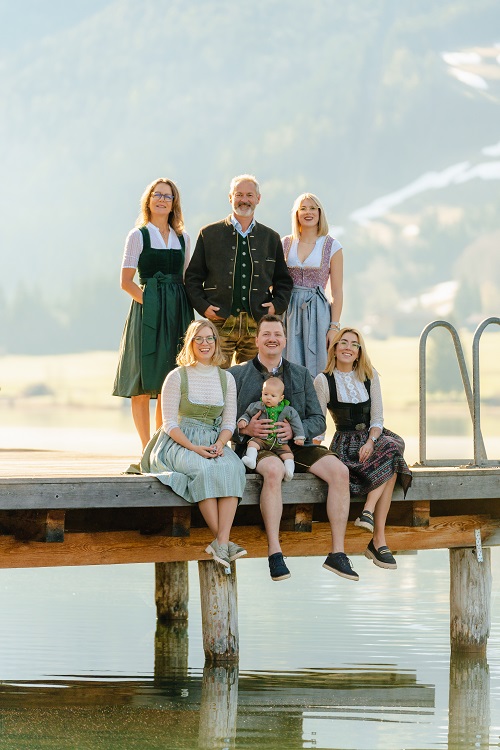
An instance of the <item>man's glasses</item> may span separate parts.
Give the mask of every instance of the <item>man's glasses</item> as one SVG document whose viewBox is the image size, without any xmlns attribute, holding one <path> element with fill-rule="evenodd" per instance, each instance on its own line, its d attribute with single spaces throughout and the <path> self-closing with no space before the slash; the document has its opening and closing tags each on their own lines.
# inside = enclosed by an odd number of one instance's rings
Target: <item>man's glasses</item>
<svg viewBox="0 0 500 750">
<path fill-rule="evenodd" d="M 354 342 L 349 342 L 348 340 L 342 339 L 337 344 L 343 348 L 350 346 L 351 347 L 355 350 L 359 350 L 361 347 L 360 343 Z"/>
<path fill-rule="evenodd" d="M 155 198 L 156 199 L 164 199 L 164 200 L 169 202 L 173 201 L 174 197 L 172 194 L 157 192 L 153 192 L 151 197 Z"/>
<path fill-rule="evenodd" d="M 200 336 L 197 336 L 193 338 L 194 342 L 199 345 L 205 342 L 209 344 L 213 344 L 215 341 L 215 337 L 213 336 L 208 336 L 204 337 Z"/>
</svg>

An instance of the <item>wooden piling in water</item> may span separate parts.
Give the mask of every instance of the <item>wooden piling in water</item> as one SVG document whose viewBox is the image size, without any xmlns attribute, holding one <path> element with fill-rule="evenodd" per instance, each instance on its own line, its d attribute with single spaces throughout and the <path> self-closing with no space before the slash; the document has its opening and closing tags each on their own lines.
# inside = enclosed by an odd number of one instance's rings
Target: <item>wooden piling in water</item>
<svg viewBox="0 0 500 750">
<path fill-rule="evenodd" d="M 209 561 L 198 561 L 200 586 L 203 641 L 204 650 L 207 663 L 213 663 L 236 662 L 239 657 L 239 643 L 236 574 L 236 567 L 234 561 L 231 565 L 231 574 L 226 574 L 222 565 L 209 559 Z"/>
<path fill-rule="evenodd" d="M 478 561 L 475 548 L 455 548 L 449 550 L 450 568 L 450 643 L 452 651 L 485 654 L 490 630 L 491 616 L 491 561 L 490 548 L 482 549 L 483 561 Z"/>
<path fill-rule="evenodd" d="M 187 620 L 188 616 L 189 589 L 188 574 L 188 563 L 184 561 L 177 562 L 155 563 L 155 597 L 158 620 L 164 623 L 179 620 Z"/>
</svg>

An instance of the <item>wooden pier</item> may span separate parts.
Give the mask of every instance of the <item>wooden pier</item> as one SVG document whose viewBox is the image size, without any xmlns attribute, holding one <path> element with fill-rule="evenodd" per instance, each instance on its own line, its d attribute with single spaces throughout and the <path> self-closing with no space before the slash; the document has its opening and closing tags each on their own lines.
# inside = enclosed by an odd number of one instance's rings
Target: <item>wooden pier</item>
<svg viewBox="0 0 500 750">
<path fill-rule="evenodd" d="M 187 560 L 198 560 L 206 599 L 202 608 L 205 652 L 211 662 L 238 660 L 235 563 L 229 577 L 202 551 L 212 539 L 197 507 L 190 505 L 153 477 L 123 475 L 124 459 L 49 451 L 0 451 L 0 566 L 4 568 L 156 562 L 156 603 L 160 621 L 187 618 Z M 450 614 L 452 649 L 485 652 L 489 628 L 489 608 L 491 585 L 490 546 L 500 544 L 500 467 L 414 467 L 414 480 L 405 500 L 397 488 L 387 522 L 387 540 L 393 552 L 446 548 L 450 550 L 451 591 Z M 326 484 L 310 474 L 297 474 L 292 482 L 283 485 L 284 510 L 281 528 L 282 545 L 286 556 L 325 556 L 330 550 L 330 530 L 325 510 Z M 267 557 L 267 544 L 259 509 L 260 476 L 250 475 L 236 516 L 233 537 L 248 550 L 248 557 Z M 346 537 L 346 554 L 364 553 L 368 539 L 367 532 L 352 525 L 362 507 L 362 498 L 353 497 Z M 339 585 L 357 585 L 339 580 Z M 210 614 L 215 607 L 217 618 Z"/>
</svg>

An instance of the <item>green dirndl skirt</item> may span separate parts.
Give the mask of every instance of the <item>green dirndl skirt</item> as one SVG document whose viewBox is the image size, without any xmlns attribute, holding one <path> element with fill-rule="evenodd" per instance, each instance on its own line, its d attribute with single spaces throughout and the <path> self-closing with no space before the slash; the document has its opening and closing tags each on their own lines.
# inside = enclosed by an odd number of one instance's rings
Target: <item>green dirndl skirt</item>
<svg viewBox="0 0 500 750">
<path fill-rule="evenodd" d="M 193 310 L 189 303 L 181 275 L 157 272 L 152 278 L 145 280 L 143 305 L 133 300 L 125 324 L 120 346 L 118 366 L 112 395 L 130 397 L 140 395 L 149 395 L 154 398 L 160 393 L 166 375 L 176 367 L 176 358 L 182 344 L 182 339 L 188 326 L 194 317 Z"/>
</svg>

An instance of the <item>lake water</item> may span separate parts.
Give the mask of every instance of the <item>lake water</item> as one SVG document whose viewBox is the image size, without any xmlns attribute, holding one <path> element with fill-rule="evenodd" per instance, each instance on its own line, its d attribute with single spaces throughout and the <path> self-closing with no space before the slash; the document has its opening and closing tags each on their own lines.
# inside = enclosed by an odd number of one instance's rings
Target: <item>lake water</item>
<svg viewBox="0 0 500 750">
<path fill-rule="evenodd" d="M 398 556 L 398 571 L 381 570 L 363 557 L 352 558 L 362 579 L 357 583 L 342 580 L 322 568 L 320 558 L 288 559 L 293 578 L 280 583 L 269 580 L 266 560 L 240 560 L 237 564 L 241 656 L 238 669 L 204 669 L 197 563 L 190 563 L 190 624 L 156 630 L 154 598 L 154 565 L 143 565 L 0 571 L 0 750 L 120 748 L 263 748 L 293 750 L 300 748 L 340 748 L 348 750 L 499 747 L 500 728 L 500 596 L 494 583 L 491 632 L 487 660 L 450 661 L 448 552 L 432 551 Z M 497 571 L 500 561 L 499 549 L 493 549 L 492 570 Z"/>
<path fill-rule="evenodd" d="M 361 556 L 352 559 L 361 579 L 357 584 L 339 578 L 320 567 L 324 558 L 287 559 L 293 578 L 279 583 L 270 580 L 265 559 L 237 561 L 240 643 L 239 667 L 204 669 L 197 563 L 190 563 L 190 623 L 157 630 L 154 597 L 154 565 L 17 570 L 0 570 L 0 750 L 125 750 L 223 748 L 294 750 L 301 748 L 334 748 L 338 750 L 408 750 L 500 747 L 500 594 L 495 575 L 500 566 L 500 548 L 492 549 L 492 629 L 486 659 L 449 659 L 449 575 L 447 550 L 398 556 L 398 571 L 383 571 Z M 0 446 L 56 448 L 135 455 L 136 437 L 131 431 L 96 431 L 84 424 L 72 430 L 71 425 L 21 427 L 4 423 L 0 433 Z M 437 448 L 468 456 L 466 444 L 445 439 Z M 417 441 L 409 439 L 410 460 L 415 460 Z"/>
</svg>

